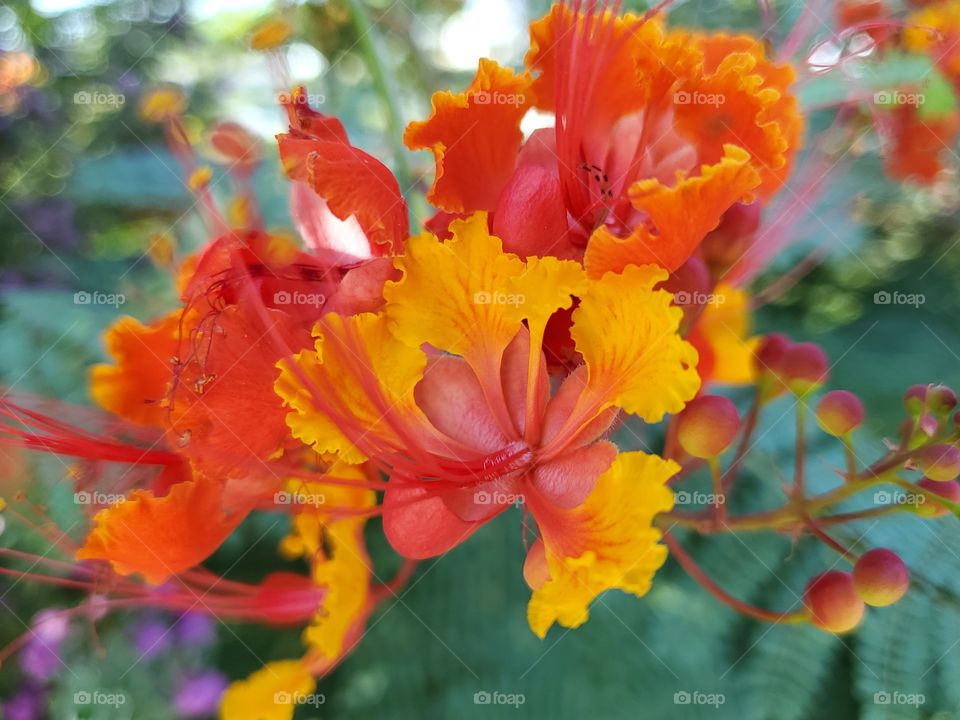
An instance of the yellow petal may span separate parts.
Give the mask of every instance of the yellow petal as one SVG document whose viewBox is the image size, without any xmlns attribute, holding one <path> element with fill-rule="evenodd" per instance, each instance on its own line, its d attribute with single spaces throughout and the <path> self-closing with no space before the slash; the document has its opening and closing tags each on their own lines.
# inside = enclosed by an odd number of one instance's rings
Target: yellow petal
<svg viewBox="0 0 960 720">
<path fill-rule="evenodd" d="M 707 305 L 697 321 L 696 328 L 710 347 L 714 357 L 714 365 L 711 380 L 718 383 L 738 385 L 752 383 L 755 375 L 753 356 L 758 340 L 748 337 L 750 332 L 750 296 L 743 290 L 719 284 L 713 294 L 717 301 Z"/>
<path fill-rule="evenodd" d="M 677 334 L 683 311 L 671 305 L 672 295 L 662 290 L 653 290 L 654 286 L 668 277 L 665 271 L 653 265 L 627 267 L 622 274 L 607 273 L 601 280 L 592 282 L 573 315 L 572 337 L 587 366 L 588 378 L 584 398 L 601 409 L 615 405 L 650 422 L 659 422 L 665 413 L 677 413 L 695 394 L 701 382 L 696 371 L 697 352 Z"/>
<path fill-rule="evenodd" d="M 541 257 L 532 256 L 526 260 L 526 270 L 518 277 L 509 279 L 507 287 L 518 300 L 515 304 L 507 306 L 507 314 L 518 322 L 525 319 L 529 322 L 532 336 L 538 337 L 552 314 L 560 309 L 568 309 L 572 303 L 572 296 L 578 296 L 586 289 L 587 279 L 582 266 L 577 262 L 549 257 Z"/>
<path fill-rule="evenodd" d="M 578 627 L 589 618 L 589 604 L 601 593 L 610 589 L 620 589 L 640 597 L 648 591 L 654 574 L 666 559 L 667 551 L 659 542 L 662 534 L 652 526 L 653 516 L 673 507 L 673 494 L 664 483 L 680 469 L 674 462 L 640 452 L 620 453 L 609 470 L 600 477 L 594 490 L 581 506 L 569 510 L 551 512 L 549 521 L 539 524 L 550 578 L 533 591 L 528 607 L 528 621 L 533 632 L 543 638 L 554 622 L 570 628 Z"/>
<path fill-rule="evenodd" d="M 339 418 L 332 417 L 315 405 L 313 396 L 303 384 L 298 374 L 283 361 L 279 365 L 282 371 L 274 389 L 293 411 L 287 415 L 287 423 L 295 436 L 321 453 L 337 453 L 344 462 L 352 464 L 363 462 L 366 458 L 341 429 L 344 416 L 371 441 L 398 442 L 396 434 L 388 421 L 388 416 L 418 416 L 412 391 L 423 375 L 427 357 L 420 349 L 402 343 L 389 331 L 386 318 L 380 314 L 367 313 L 346 317 L 332 313 L 323 317 L 315 326 L 316 352 L 304 351 L 296 356 L 296 362 L 318 391 L 341 414 Z"/>
<path fill-rule="evenodd" d="M 246 679 L 232 683 L 223 696 L 220 709 L 220 720 L 292 720 L 296 705 L 294 701 L 307 695 L 315 688 L 315 682 L 302 661 L 296 660 L 288 660 L 269 663 Z"/>
<path fill-rule="evenodd" d="M 428 343 L 437 348 L 463 357 L 481 377 L 486 376 L 494 364 L 498 367 L 503 351 L 519 330 L 519 324 L 507 309 L 519 302 L 506 283 L 523 272 L 524 264 L 517 256 L 503 252 L 500 239 L 488 234 L 486 213 L 476 213 L 468 219 L 450 223 L 452 239 L 441 243 L 433 235 L 423 234 L 408 240 L 405 256 L 397 259 L 396 264 L 403 273 L 403 279 L 385 284 L 386 311 L 393 334 L 413 348 Z"/>
</svg>

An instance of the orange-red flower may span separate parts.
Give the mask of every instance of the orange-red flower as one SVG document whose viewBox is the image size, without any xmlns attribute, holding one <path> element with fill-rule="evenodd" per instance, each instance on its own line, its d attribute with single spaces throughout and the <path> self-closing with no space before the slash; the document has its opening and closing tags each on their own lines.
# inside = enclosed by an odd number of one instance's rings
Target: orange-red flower
<svg viewBox="0 0 960 720">
<path fill-rule="evenodd" d="M 707 35 L 665 30 L 657 19 L 628 15 L 621 18 L 591 2 L 583 11 L 579 3 L 558 5 L 531 26 L 531 47 L 526 57 L 527 71 L 518 74 L 483 59 L 474 79 L 463 93 L 436 92 L 429 119 L 409 125 L 404 140 L 410 148 L 432 150 L 437 168 L 429 197 L 444 213 L 465 214 L 479 210 L 489 211 L 492 230 L 503 239 L 505 249 L 521 254 L 583 259 L 592 278 L 636 264 L 653 263 L 674 271 L 683 263 L 732 204 L 770 195 L 785 181 L 804 126 L 789 88 L 794 78 L 790 67 L 767 60 L 762 43 L 747 36 Z M 555 114 L 555 126 L 523 137 L 519 124 L 531 107 Z"/>
</svg>

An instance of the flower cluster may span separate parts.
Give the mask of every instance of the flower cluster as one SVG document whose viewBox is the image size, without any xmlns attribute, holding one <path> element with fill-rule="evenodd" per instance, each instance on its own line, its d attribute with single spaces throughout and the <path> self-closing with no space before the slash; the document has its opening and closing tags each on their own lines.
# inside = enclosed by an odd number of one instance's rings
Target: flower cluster
<svg viewBox="0 0 960 720">
<path fill-rule="evenodd" d="M 806 418 L 830 371 L 820 348 L 776 335 L 752 338 L 748 281 L 770 256 L 761 231 L 761 212 L 787 181 L 805 134 L 791 64 L 772 58 L 757 37 L 668 29 L 660 12 L 624 16 L 594 1 L 557 4 L 530 28 L 531 46 L 519 73 L 485 58 L 465 91 L 435 93 L 429 117 L 406 128 L 406 147 L 432 152 L 436 169 L 427 196 L 435 211 L 419 234 L 411 234 L 409 205 L 386 164 L 352 144 L 340 120 L 310 108 L 305 90 L 279 78 L 289 128 L 277 137 L 296 235 L 265 228 L 249 180 L 263 154 L 251 134 L 231 122 L 212 127 L 208 143 L 228 166 L 236 194 L 224 213 L 211 193 L 212 170 L 199 162 L 182 119 L 187 99 L 176 88 L 158 88 L 142 103 L 141 115 L 161 125 L 207 223 L 209 242 L 185 258 L 166 235 L 152 240 L 150 257 L 170 270 L 180 305 L 149 323 L 123 316 L 105 334 L 110 362 L 92 368 L 89 392 L 103 413 L 47 412 L 32 399 L 0 401 L 4 441 L 77 459 L 72 476 L 92 527 L 77 544 L 62 533 L 52 541 L 69 561 L 39 558 L 29 572 L 2 567 L 2 573 L 86 589 L 92 615 L 131 605 L 303 629 L 304 657 L 272 662 L 225 691 L 220 710 L 224 719 L 293 717 L 293 698 L 309 702 L 316 680 L 333 669 L 361 639 L 370 614 L 406 582 L 419 560 L 442 555 L 514 505 L 522 507 L 529 628 L 542 639 L 555 623 L 572 629 L 587 621 L 591 602 L 608 589 L 644 596 L 669 552 L 718 599 L 755 618 L 810 622 L 835 633 L 854 627 L 868 605 L 890 605 L 907 591 L 909 573 L 895 554 L 879 547 L 860 555 L 830 535 L 832 525 L 903 511 L 931 517 L 958 510 L 960 462 L 951 390 L 936 385 L 908 392 L 909 420 L 881 460 L 861 468 L 851 438 L 865 415 L 857 397 L 843 391 L 828 392 L 815 407 L 818 425 L 841 443 L 849 461 L 836 488 L 815 496 L 806 491 Z M 676 527 L 706 534 L 760 529 L 813 535 L 853 564 L 852 573 L 830 570 L 812 580 L 799 613 L 755 608 L 718 587 L 683 549 Z M 784 396 L 797 408 L 796 467 L 782 509 L 736 516 L 728 503 L 767 405 Z M 254 513 L 282 514 L 290 522 L 278 552 L 301 567 L 244 583 L 215 575 L 202 565 Z M 393 578 L 383 581 L 366 547 L 365 530 L 374 517 L 401 560 Z M 910 502 L 884 502 L 852 512 L 835 512 L 837 504 L 889 482 L 912 494 Z M 291 30 L 281 20 L 259 28 L 252 45 L 277 57 Z M 748 387 L 755 398 L 744 420 L 729 398 L 706 392 L 722 385 Z M 7 515 L 44 531 L 42 509 L 11 502 Z M 713 493 L 692 493 L 672 490 L 705 469 Z M 520 121 L 535 110 L 553 117 L 552 125 L 524 135 Z M 664 422 L 662 449 L 652 449 L 635 430 Z M 920 14 L 947 36 L 948 9 L 932 5 Z M 904 33 L 903 44 L 915 51 L 931 49 L 922 35 Z M 902 123 L 912 123 L 916 108 L 897 108 Z M 939 53 L 935 61 L 949 75 L 954 60 Z M 683 506 L 703 495 L 704 509 Z"/>
</svg>

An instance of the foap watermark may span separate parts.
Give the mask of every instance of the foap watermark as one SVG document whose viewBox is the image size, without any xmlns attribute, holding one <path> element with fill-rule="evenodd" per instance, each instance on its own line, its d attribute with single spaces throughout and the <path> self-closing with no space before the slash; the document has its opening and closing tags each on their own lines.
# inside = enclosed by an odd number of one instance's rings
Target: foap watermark
<svg viewBox="0 0 960 720">
<path fill-rule="evenodd" d="M 920 293 L 905 293 L 897 291 L 879 291 L 874 294 L 874 304 L 879 305 L 902 305 L 911 306 L 917 308 L 925 304 L 925 295 Z"/>
<path fill-rule="evenodd" d="M 474 294 L 474 304 L 479 305 L 509 305 L 514 307 L 518 307 L 525 304 L 525 295 L 516 293 L 508 293 L 500 291 L 491 292 L 481 291 Z"/>
<path fill-rule="evenodd" d="M 474 503 L 480 505 L 515 505 L 524 503 L 525 499 L 523 494 L 507 493 L 496 491 L 492 492 L 486 491 L 478 491 L 474 493 Z"/>
<path fill-rule="evenodd" d="M 681 306 L 718 306 L 724 305 L 727 299 L 724 293 L 706 293 L 695 291 L 686 291 L 682 290 L 674 293 L 674 304 Z"/>
<path fill-rule="evenodd" d="M 97 291 L 79 291 L 74 294 L 73 299 L 74 305 L 109 305 L 114 307 L 118 307 L 126 302 L 125 294 L 119 293 L 105 293 Z"/>
<path fill-rule="evenodd" d="M 127 698 L 125 694 L 121 692 L 105 692 L 100 690 L 86 691 L 82 690 L 74 693 L 73 700 L 74 704 L 78 706 L 108 706 L 117 708 L 126 704 Z"/>
<path fill-rule="evenodd" d="M 274 494 L 274 503 L 277 505 L 291 506 L 292 505 L 303 505 L 315 507 L 321 506 L 325 504 L 325 495 L 318 493 L 309 493 L 301 491 L 290 492 L 286 491 L 280 491 Z"/>
<path fill-rule="evenodd" d="M 879 490 L 874 493 L 873 500 L 876 505 L 895 505 L 912 506 L 921 505 L 925 503 L 927 499 L 923 493 L 909 493 L 901 491 L 896 491 L 892 492 L 884 490 Z"/>
<path fill-rule="evenodd" d="M 925 695 L 921 693 L 907 693 L 896 691 L 879 691 L 874 694 L 873 700 L 876 705 L 895 705 L 910 706 L 916 708 L 926 703 Z"/>
<path fill-rule="evenodd" d="M 318 707 L 325 704 L 325 695 L 321 693 L 309 693 L 280 691 L 274 694 L 274 704 L 280 706 L 303 705 L 313 707 Z"/>
<path fill-rule="evenodd" d="M 910 92 L 894 91 L 880 91 L 874 94 L 874 104 L 882 106 L 899 106 L 906 105 L 919 106 L 925 104 L 925 95 L 921 93 Z"/>
<path fill-rule="evenodd" d="M 703 505 L 720 506 L 725 504 L 726 499 L 724 494 L 705 493 L 697 491 L 689 492 L 691 491 L 680 490 L 675 493 L 675 505 L 694 505 L 699 506 Z"/>
<path fill-rule="evenodd" d="M 277 95 L 277 102 L 282 105 L 296 105 L 315 106 L 325 104 L 326 99 L 324 94 L 310 93 L 290 93 L 282 92 Z"/>
<path fill-rule="evenodd" d="M 274 293 L 274 303 L 279 306 L 310 306 L 318 308 L 323 306 L 326 302 L 326 296 L 321 293 L 307 293 L 300 291 L 290 291 L 282 290 Z"/>
<path fill-rule="evenodd" d="M 525 703 L 525 695 L 521 693 L 506 693 L 498 691 L 477 691 L 472 698 L 475 705 L 502 705 L 511 706 L 518 708 Z"/>
<path fill-rule="evenodd" d="M 82 90 L 74 93 L 73 98 L 74 104 L 88 106 L 112 108 L 116 109 L 122 107 L 125 103 L 125 96 L 121 93 Z"/>
<path fill-rule="evenodd" d="M 121 494 L 107 493 L 96 491 L 82 491 L 74 493 L 74 503 L 78 505 L 92 505 L 96 506 L 109 505 L 113 505 L 125 500 L 125 495 Z"/>
<path fill-rule="evenodd" d="M 724 694 L 718 693 L 706 693 L 699 691 L 690 691 L 682 690 L 674 693 L 673 699 L 674 705 L 689 705 L 710 706 L 717 708 L 725 703 L 726 699 Z"/>
<path fill-rule="evenodd" d="M 515 93 L 507 93 L 500 91 L 475 91 L 468 94 L 473 100 L 476 105 L 510 105 L 517 107 L 526 104 L 526 98 L 523 94 Z"/>
<path fill-rule="evenodd" d="M 679 91 L 674 94 L 674 104 L 679 105 L 706 105 L 716 107 L 723 105 L 726 101 L 725 95 L 721 93 L 706 93 L 698 91 L 691 92 L 683 91 Z"/>
</svg>

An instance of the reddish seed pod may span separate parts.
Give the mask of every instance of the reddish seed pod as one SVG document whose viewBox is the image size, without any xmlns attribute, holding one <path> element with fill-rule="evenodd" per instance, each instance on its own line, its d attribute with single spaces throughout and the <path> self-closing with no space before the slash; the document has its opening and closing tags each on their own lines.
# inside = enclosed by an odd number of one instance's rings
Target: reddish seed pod
<svg viewBox="0 0 960 720">
<path fill-rule="evenodd" d="M 810 613 L 813 623 L 824 630 L 835 633 L 846 633 L 858 625 L 865 613 L 865 606 L 857 591 L 852 574 L 841 571 L 827 571 L 813 578 L 807 586 L 803 598 L 804 604 Z"/>
<path fill-rule="evenodd" d="M 819 426 L 828 434 L 838 437 L 846 436 L 862 424 L 865 416 L 864 406 L 857 396 L 846 390 L 836 390 L 828 393 L 823 397 L 817 407 L 816 416 Z"/>
<path fill-rule="evenodd" d="M 813 343 L 798 343 L 788 348 L 784 353 L 781 363 L 784 380 L 790 389 L 798 395 L 806 394 L 822 385 L 829 378 L 829 364 L 827 356 L 821 348 Z"/>
<path fill-rule="evenodd" d="M 883 548 L 875 548 L 864 554 L 854 566 L 853 576 L 857 591 L 866 604 L 876 607 L 883 607 L 893 604 L 905 595 L 909 587 L 910 576 L 907 567 L 895 552 Z"/>
<path fill-rule="evenodd" d="M 926 476 L 931 480 L 944 482 L 955 480 L 960 474 L 960 449 L 952 445 L 939 444 L 929 446 L 920 450 L 916 457 L 917 463 Z"/>
<path fill-rule="evenodd" d="M 718 456 L 732 443 L 738 432 L 740 425 L 740 419 L 733 401 L 721 396 L 702 396 L 689 403 L 679 416 L 677 424 L 677 438 L 682 448 L 692 457 L 709 458 Z"/>
<path fill-rule="evenodd" d="M 960 483 L 955 481 L 939 482 L 925 478 L 918 481 L 917 486 L 955 503 L 960 503 Z M 939 505 L 935 501 L 923 498 L 924 502 L 918 505 L 914 510 L 916 514 L 927 517 L 938 517 L 950 514 L 947 509 Z"/>
</svg>

